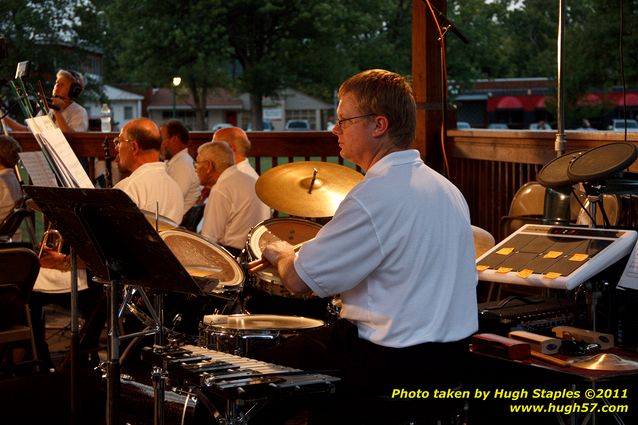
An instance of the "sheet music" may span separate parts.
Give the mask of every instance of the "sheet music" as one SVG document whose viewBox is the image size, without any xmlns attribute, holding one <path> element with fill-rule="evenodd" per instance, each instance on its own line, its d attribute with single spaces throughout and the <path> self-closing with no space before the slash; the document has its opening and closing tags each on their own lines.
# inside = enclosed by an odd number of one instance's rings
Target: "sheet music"
<svg viewBox="0 0 638 425">
<path fill-rule="evenodd" d="M 43 151 L 53 163 L 52 165 L 58 176 L 65 187 L 90 188 L 94 188 L 94 186 L 62 132 L 53 122 L 48 116 L 41 116 L 26 120 L 27 124 L 38 141 Z"/>
<path fill-rule="evenodd" d="M 30 118 L 25 120 L 26 124 L 34 135 L 38 135 L 43 132 L 47 130 L 51 130 L 57 128 L 55 124 L 51 118 L 47 115 L 37 116 L 38 117 Z"/>
<path fill-rule="evenodd" d="M 638 241 L 633 249 L 631 253 L 627 264 L 621 276 L 618 286 L 628 289 L 638 290 Z"/>
<path fill-rule="evenodd" d="M 54 173 L 53 172 L 41 151 L 36 151 L 34 152 L 20 152 L 19 156 L 23 164 L 29 175 L 32 184 L 39 186 L 52 187 L 57 187 L 58 183 Z"/>
</svg>

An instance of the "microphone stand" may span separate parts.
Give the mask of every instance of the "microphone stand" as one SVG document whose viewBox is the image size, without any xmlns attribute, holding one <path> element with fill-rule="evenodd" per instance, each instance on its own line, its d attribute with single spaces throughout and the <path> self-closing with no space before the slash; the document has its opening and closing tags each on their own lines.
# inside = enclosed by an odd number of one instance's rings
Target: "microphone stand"
<svg viewBox="0 0 638 425">
<path fill-rule="evenodd" d="M 445 60 L 445 44 L 444 39 L 448 31 L 450 31 L 456 35 L 464 44 L 469 44 L 469 40 L 463 35 L 449 19 L 428 0 L 422 0 L 435 14 L 434 18 L 440 26 L 442 37 L 439 37 L 440 59 L 441 91 L 442 137 L 446 137 L 448 128 L 447 121 L 447 79 L 445 69 L 446 65 Z M 444 165 L 444 170 L 447 178 L 450 171 L 447 168 L 447 160 Z M 441 145 L 442 153 L 445 158 L 445 145 Z"/>
</svg>

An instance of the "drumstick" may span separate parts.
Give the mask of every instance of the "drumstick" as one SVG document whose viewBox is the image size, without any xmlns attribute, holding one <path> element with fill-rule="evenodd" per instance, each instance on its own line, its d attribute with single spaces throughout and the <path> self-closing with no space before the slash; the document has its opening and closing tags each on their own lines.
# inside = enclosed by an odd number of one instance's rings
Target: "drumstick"
<svg viewBox="0 0 638 425">
<path fill-rule="evenodd" d="M 266 258 L 262 257 L 261 259 L 252 261 L 247 264 L 248 272 L 252 274 L 262 270 L 270 266 L 270 262 Z M 303 244 L 313 239 L 313 238 L 306 241 L 302 242 L 293 246 L 293 251 L 296 252 L 300 249 Z"/>
</svg>

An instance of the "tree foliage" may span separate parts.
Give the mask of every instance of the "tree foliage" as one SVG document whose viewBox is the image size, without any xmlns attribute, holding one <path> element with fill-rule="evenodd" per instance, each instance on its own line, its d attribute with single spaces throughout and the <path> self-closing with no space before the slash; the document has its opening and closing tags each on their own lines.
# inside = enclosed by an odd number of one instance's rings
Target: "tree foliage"
<svg viewBox="0 0 638 425">
<path fill-rule="evenodd" d="M 81 28 L 78 12 L 83 16 L 90 16 L 92 8 L 90 3 L 71 0 L 48 0 L 36 2 L 27 2 L 23 0 L 3 0 L 0 4 L 0 35 L 4 36 L 8 46 L 8 56 L 0 65 L 0 78 L 6 80 L 13 79 L 17 62 L 30 61 L 33 79 L 40 79 L 47 89 L 51 88 L 56 70 L 60 68 L 81 69 L 81 62 L 84 57 L 76 47 L 80 46 L 86 49 L 96 49 L 98 45 L 88 41 L 94 38 L 91 34 L 87 39 Z"/>
<path fill-rule="evenodd" d="M 383 68 L 406 74 L 411 72 L 411 0 L 326 0 L 309 2 L 301 0 L 207 0 L 177 3 L 167 0 L 53 0 L 33 1 L 5 0 L 0 5 L 0 31 L 10 42 L 10 57 L 2 65 L 3 78 L 11 78 L 17 60 L 32 60 L 36 70 L 51 74 L 59 67 L 78 68 L 82 49 L 67 49 L 68 45 L 102 50 L 104 55 L 104 81 L 111 83 L 138 83 L 155 87 L 169 87 L 173 76 L 179 76 L 193 95 L 197 119 L 203 129 L 206 95 L 220 87 L 251 93 L 254 129 L 261 126 L 261 98 L 276 96 L 282 88 L 292 86 L 328 101 L 341 81 L 362 69 Z M 486 78 L 544 77 L 555 80 L 559 1 L 534 0 L 448 0 L 446 15 L 471 42 L 466 45 L 450 32 L 446 36 L 448 77 L 458 83 Z M 620 85 L 623 81 L 620 62 L 621 3 L 624 83 L 630 87 L 638 85 L 638 0 L 581 0 L 567 2 L 564 59 L 564 87 L 573 106 L 582 93 Z"/>
</svg>

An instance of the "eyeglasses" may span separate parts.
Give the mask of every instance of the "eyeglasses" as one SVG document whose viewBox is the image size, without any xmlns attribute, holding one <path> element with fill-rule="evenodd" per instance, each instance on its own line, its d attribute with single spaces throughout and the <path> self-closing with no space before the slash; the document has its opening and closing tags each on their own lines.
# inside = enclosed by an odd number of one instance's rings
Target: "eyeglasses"
<svg viewBox="0 0 638 425">
<path fill-rule="evenodd" d="M 119 149 L 121 143 L 124 142 L 131 142 L 132 140 L 133 139 L 128 139 L 117 137 L 116 136 L 113 141 L 115 149 Z"/>
<path fill-rule="evenodd" d="M 377 114 L 370 113 L 368 114 L 362 115 L 353 117 L 345 118 L 337 120 L 336 125 L 342 129 L 347 128 L 343 124 L 348 121 L 354 120 L 354 119 L 367 117 L 376 115 Z"/>
</svg>

